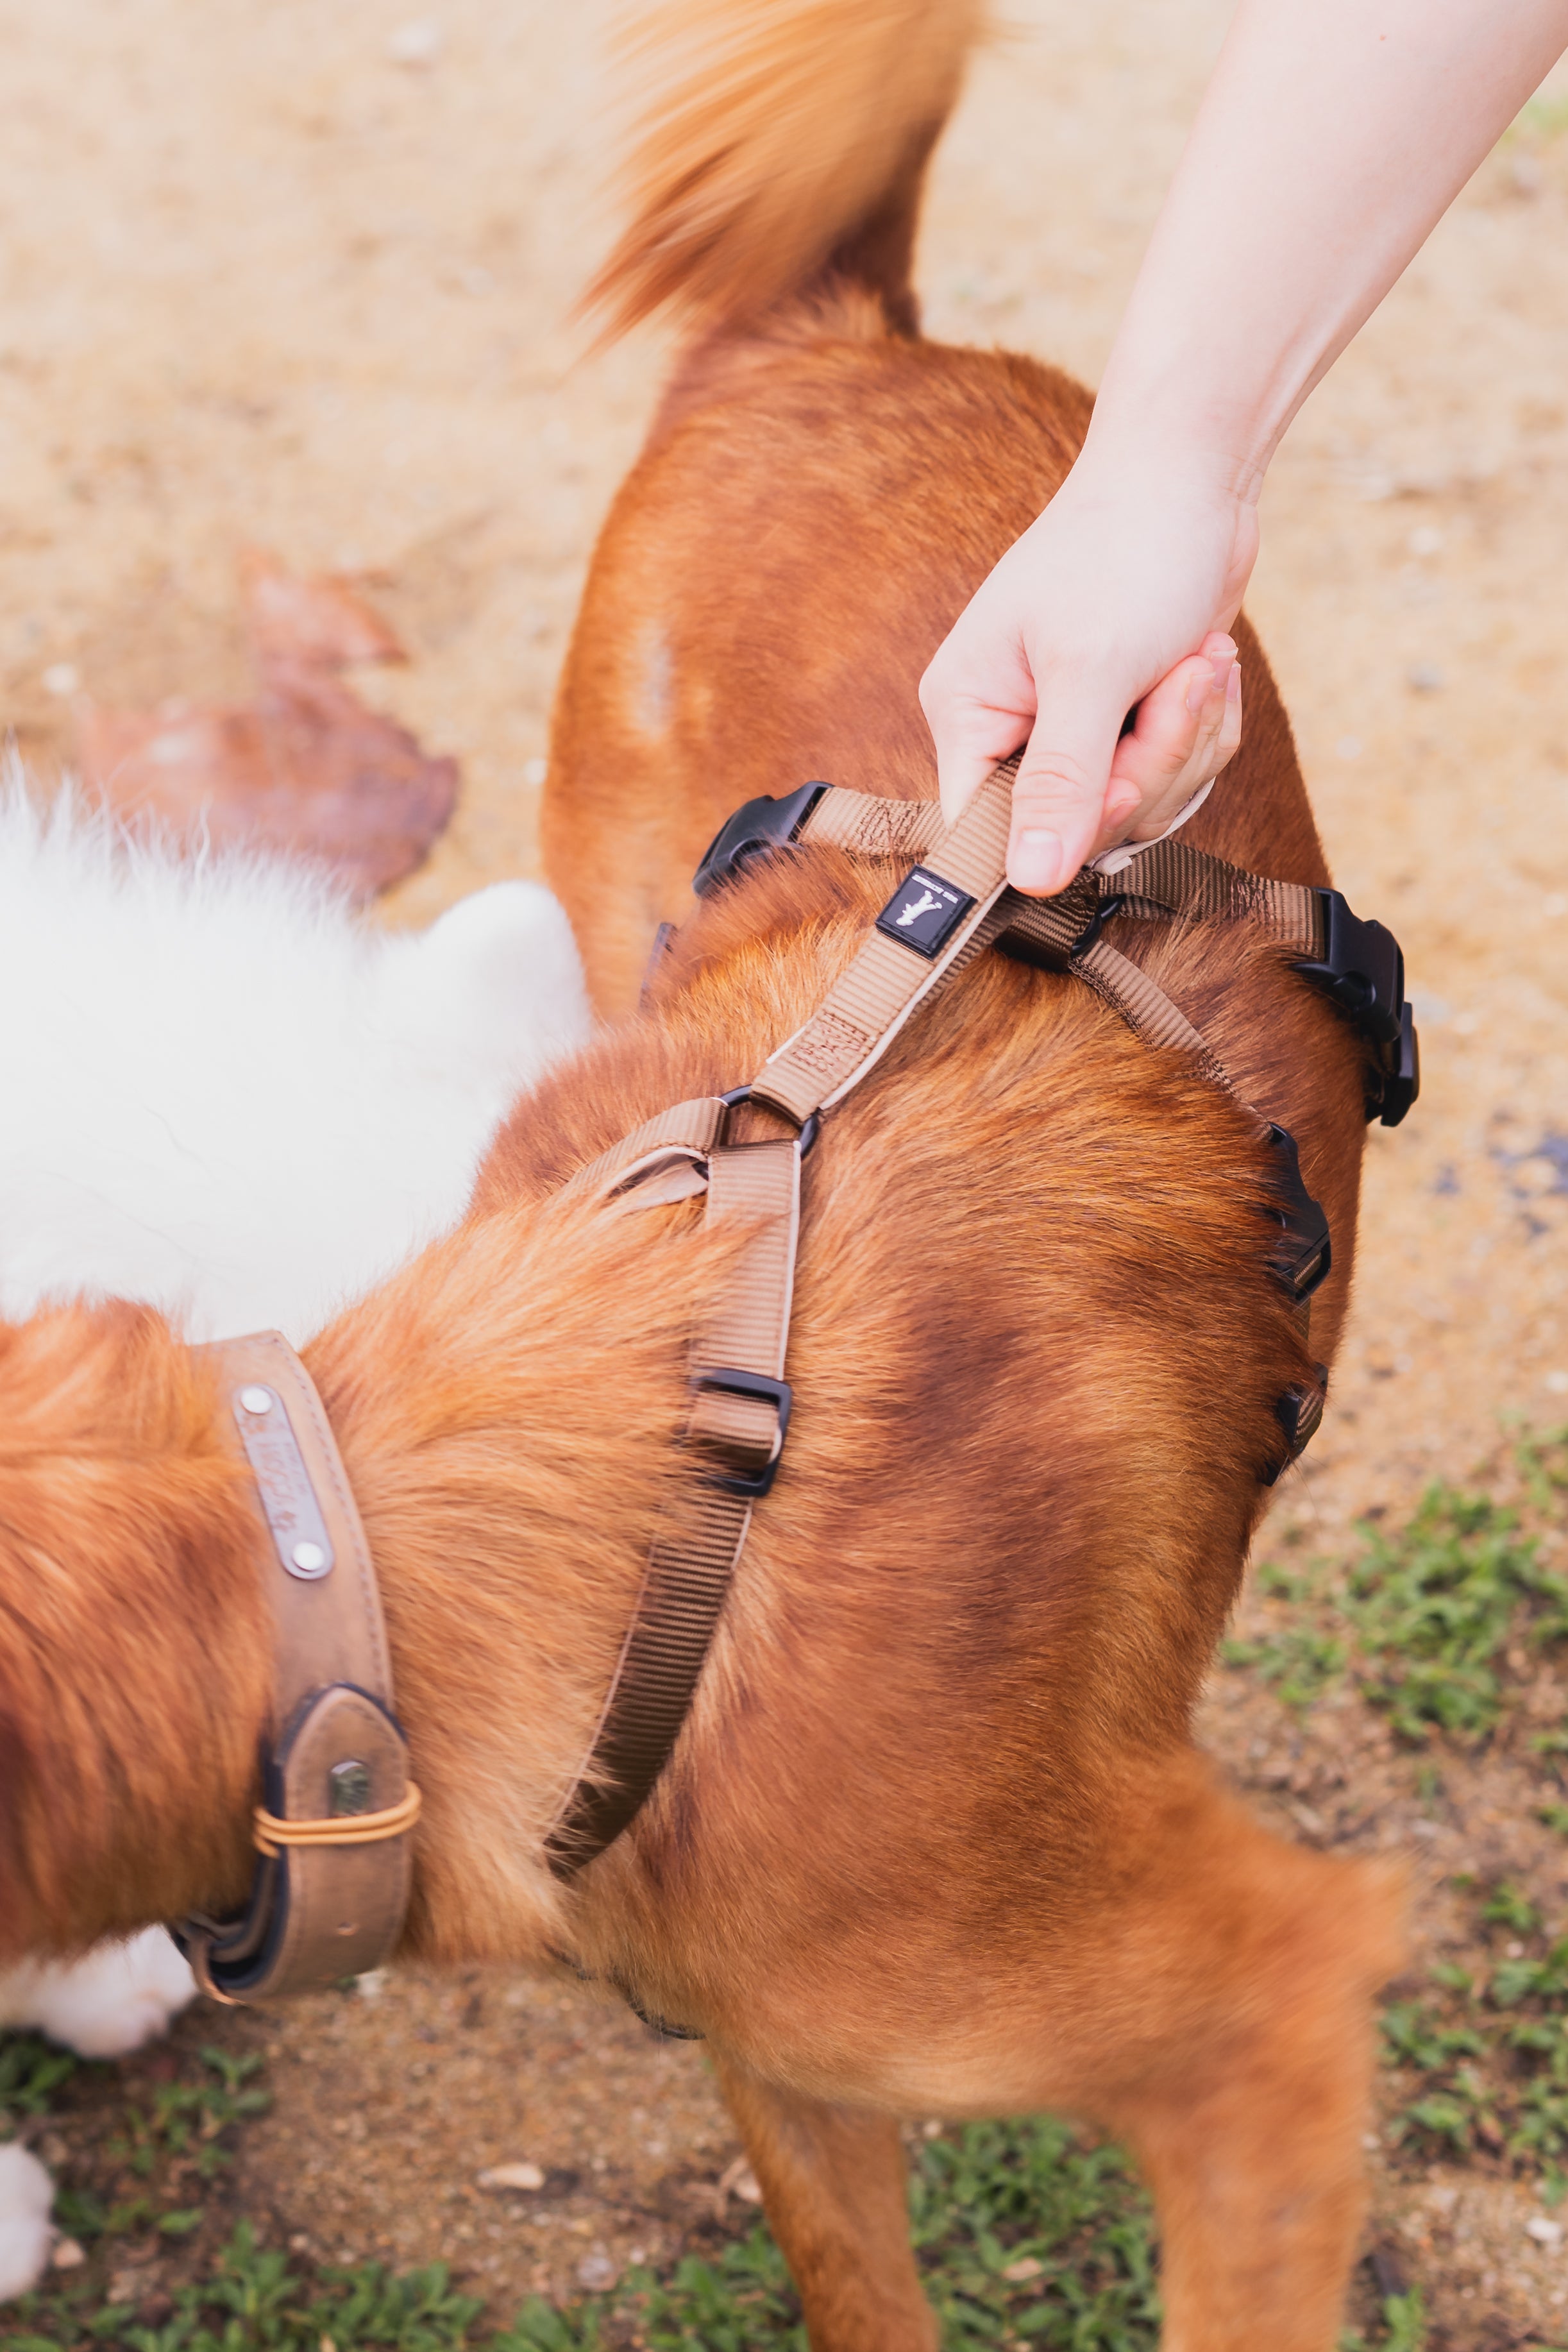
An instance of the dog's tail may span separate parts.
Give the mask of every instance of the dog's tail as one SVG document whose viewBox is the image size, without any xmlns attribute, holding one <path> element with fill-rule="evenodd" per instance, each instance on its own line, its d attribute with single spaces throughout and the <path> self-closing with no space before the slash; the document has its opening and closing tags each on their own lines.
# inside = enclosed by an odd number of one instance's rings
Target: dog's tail
<svg viewBox="0 0 1568 2352">
<path fill-rule="evenodd" d="M 660 0 L 639 21 L 627 47 L 639 65 L 652 63 L 665 86 L 642 120 L 622 180 L 632 216 L 586 298 L 618 332 L 669 305 L 699 331 L 743 326 L 831 274 L 861 284 L 880 299 L 892 327 L 911 333 L 917 326 L 908 274 L 925 163 L 956 96 L 967 54 L 982 35 L 986 0 Z"/>
</svg>

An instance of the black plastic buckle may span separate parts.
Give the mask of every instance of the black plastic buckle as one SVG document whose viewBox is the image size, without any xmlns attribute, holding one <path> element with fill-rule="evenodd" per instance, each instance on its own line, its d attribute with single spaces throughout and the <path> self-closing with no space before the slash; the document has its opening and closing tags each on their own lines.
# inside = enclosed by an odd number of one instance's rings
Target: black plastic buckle
<svg viewBox="0 0 1568 2352">
<path fill-rule="evenodd" d="M 698 1389 L 773 1402 L 779 1421 L 775 1446 L 768 1462 L 756 1474 L 712 1473 L 710 1483 L 729 1493 L 753 1501 L 767 1496 L 773 1483 L 789 1425 L 793 1393 L 789 1382 L 736 1368 L 720 1367 L 698 1371 L 693 1375 L 693 1386 Z"/>
<path fill-rule="evenodd" d="M 1296 1307 L 1303 1306 L 1332 1269 L 1332 1242 L 1326 1215 L 1320 1203 L 1307 1192 L 1300 1169 L 1297 1144 L 1288 1130 L 1279 1125 L 1270 1125 L 1267 1139 L 1279 1159 L 1275 1182 L 1283 1204 L 1274 1209 L 1281 1228 L 1281 1237 L 1270 1255 L 1269 1272 Z"/>
<path fill-rule="evenodd" d="M 1382 924 L 1355 918 L 1340 891 L 1320 887 L 1315 894 L 1324 912 L 1325 951 L 1322 961 L 1301 960 L 1294 967 L 1315 988 L 1349 1016 L 1359 1032 L 1376 1046 L 1393 1045 L 1399 1040 L 1404 1003 L 1404 961 L 1396 940 Z"/>
<path fill-rule="evenodd" d="M 1323 911 L 1324 950 L 1323 959 L 1296 961 L 1294 969 L 1350 1019 L 1359 1034 L 1374 1049 L 1376 1066 L 1367 1087 L 1366 1113 L 1390 1127 L 1398 1125 L 1419 1093 L 1418 1046 L 1410 1009 L 1405 999 L 1403 957 L 1397 940 L 1382 924 L 1355 918 L 1339 891 L 1321 887 L 1315 892 Z"/>
<path fill-rule="evenodd" d="M 692 886 L 697 897 L 705 897 L 737 878 L 748 862 L 793 842 L 821 798 L 831 787 L 826 782 L 813 781 L 781 797 L 761 795 L 743 804 L 721 826 L 698 866 Z"/>
</svg>

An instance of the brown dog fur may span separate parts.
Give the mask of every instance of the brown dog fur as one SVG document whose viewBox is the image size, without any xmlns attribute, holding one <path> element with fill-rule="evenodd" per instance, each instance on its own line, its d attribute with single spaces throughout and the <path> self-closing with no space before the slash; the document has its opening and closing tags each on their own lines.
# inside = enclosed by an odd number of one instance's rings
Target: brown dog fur
<svg viewBox="0 0 1568 2352">
<path fill-rule="evenodd" d="M 896 334 L 917 172 L 904 171 L 905 218 L 873 191 L 858 220 L 827 202 L 806 226 L 810 266 L 852 255 L 866 283 L 824 292 L 697 346 L 604 534 L 562 689 L 548 816 L 553 877 L 579 911 L 603 1003 L 626 1003 L 659 915 L 687 917 L 651 1005 L 550 1079 L 497 1146 L 465 1226 L 342 1318 L 309 1352 L 378 1559 L 402 1714 L 425 1798 L 408 1948 L 439 1958 L 574 1957 L 656 2012 L 707 2032 L 821 2352 L 927 2352 L 936 2336 L 907 2243 L 896 2115 L 1070 2108 L 1129 2137 L 1159 2200 L 1168 2352 L 1328 2352 L 1359 2218 L 1373 1989 L 1396 1959 L 1396 1893 L 1384 1876 L 1281 1845 L 1218 1786 L 1187 1727 L 1281 1447 L 1274 1400 L 1336 1340 L 1350 1273 L 1361 1143 L 1361 1056 L 1343 1024 L 1245 932 L 1154 930 L 1135 948 L 1207 1033 L 1249 1100 L 1290 1127 L 1333 1228 L 1337 1270 L 1314 1304 L 1311 1349 L 1268 1276 L 1270 1173 L 1248 1120 L 1179 1055 L 1150 1052 L 1076 982 L 983 957 L 908 1031 L 825 1128 L 809 1170 L 789 1372 L 799 1402 L 782 1471 L 755 1525 L 679 1751 L 634 1828 L 568 1893 L 544 1869 L 542 1839 L 582 1763 L 677 1456 L 689 1338 L 734 1244 L 705 1234 L 693 1203 L 612 1215 L 555 1196 L 559 1179 L 665 1104 L 736 1085 L 819 1003 L 897 875 L 826 855 L 780 859 L 693 915 L 683 884 L 706 833 L 739 797 L 821 773 L 878 790 L 930 790 L 914 678 L 961 599 L 1071 460 L 1085 395 L 1030 362 L 939 351 Z M 158 1318 L 114 1307 L 41 1318 L 0 1347 L 0 1743 L 10 1796 L 0 1843 L 0 1954 L 58 1947 L 238 1891 L 266 1692 L 252 1528 L 198 1371 Z M 1249 746 L 1201 823 L 1207 846 L 1301 880 L 1324 872 L 1282 713 L 1249 639 Z M 924 6 L 922 26 L 949 26 L 953 87 L 972 12 Z M 796 9 L 802 42 L 831 34 L 843 1 Z M 744 225 L 714 284 L 746 283 Z"/>
</svg>

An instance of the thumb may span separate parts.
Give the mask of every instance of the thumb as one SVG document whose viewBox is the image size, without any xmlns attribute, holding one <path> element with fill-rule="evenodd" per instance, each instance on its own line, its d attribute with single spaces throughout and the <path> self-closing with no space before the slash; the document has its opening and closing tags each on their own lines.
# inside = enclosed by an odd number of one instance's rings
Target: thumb
<svg viewBox="0 0 1568 2352">
<path fill-rule="evenodd" d="M 1107 786 L 1117 739 L 1116 726 L 1104 714 L 1115 702 L 1103 694 L 1092 700 L 1047 693 L 1043 696 L 1013 790 L 1007 877 L 1013 887 L 1030 895 L 1051 896 L 1067 887 L 1095 846 L 1106 812 Z M 1124 788 L 1129 813 L 1138 803 L 1135 785 Z"/>
</svg>

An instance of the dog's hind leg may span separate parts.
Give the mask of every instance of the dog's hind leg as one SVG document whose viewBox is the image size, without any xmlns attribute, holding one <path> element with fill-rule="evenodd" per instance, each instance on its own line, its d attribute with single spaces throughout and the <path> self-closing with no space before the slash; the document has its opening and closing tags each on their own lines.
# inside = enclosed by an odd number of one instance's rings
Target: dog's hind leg
<svg viewBox="0 0 1568 2352">
<path fill-rule="evenodd" d="M 1161 2234 L 1166 2352 L 1333 2352 L 1364 2203 L 1363 2148 L 1374 2063 L 1373 1994 L 1401 1963 L 1400 1889 L 1383 1866 L 1335 1861 L 1281 1843 L 1217 1790 L 1197 1759 L 1166 1770 L 1166 1801 L 1147 1802 L 1141 1836 L 1128 1823 L 1113 1845 L 1117 1884 L 1061 1994 L 1035 2084 L 1041 2105 L 1069 2105 L 1126 2137 L 1155 2190 Z"/>
<path fill-rule="evenodd" d="M 812 2352 L 936 2352 L 938 2334 L 935 2316 L 923 2294 L 910 2243 L 905 2162 L 896 2123 L 890 2117 L 821 2102 L 765 2081 L 732 2056 L 715 2051 L 720 2083 L 763 2193 L 767 2215 L 794 2277 L 803 2307 Z"/>
</svg>

